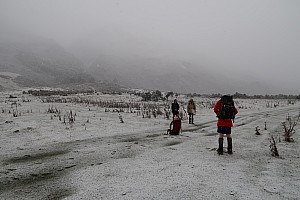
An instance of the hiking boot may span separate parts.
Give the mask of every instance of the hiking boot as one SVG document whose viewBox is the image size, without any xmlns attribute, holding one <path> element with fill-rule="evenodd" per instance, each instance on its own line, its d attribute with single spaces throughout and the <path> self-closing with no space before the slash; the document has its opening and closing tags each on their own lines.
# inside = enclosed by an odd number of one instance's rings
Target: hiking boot
<svg viewBox="0 0 300 200">
<path fill-rule="evenodd" d="M 228 154 L 232 154 L 233 153 L 232 150 L 232 138 L 227 138 L 228 146 Z"/>
<path fill-rule="evenodd" d="M 219 147 L 217 151 L 219 155 L 222 155 L 223 153 L 223 138 L 219 138 L 219 142 L 218 140 L 219 144 Z"/>
<path fill-rule="evenodd" d="M 217 149 L 217 151 L 219 155 L 223 155 L 223 150 Z"/>
</svg>

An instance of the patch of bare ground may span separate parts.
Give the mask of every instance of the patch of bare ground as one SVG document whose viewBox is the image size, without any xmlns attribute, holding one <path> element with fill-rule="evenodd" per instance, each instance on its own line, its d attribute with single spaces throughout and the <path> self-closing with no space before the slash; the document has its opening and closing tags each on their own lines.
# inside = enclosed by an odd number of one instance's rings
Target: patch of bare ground
<svg viewBox="0 0 300 200">
<path fill-rule="evenodd" d="M 63 199 L 69 196 L 70 196 L 75 193 L 75 191 L 71 189 L 56 189 L 52 191 L 49 192 L 51 193 L 46 196 L 45 195 L 45 199 L 50 200 L 58 200 Z"/>
<path fill-rule="evenodd" d="M 172 146 L 182 143 L 182 141 L 180 140 L 173 140 L 175 141 L 170 141 L 164 144 L 164 146 Z"/>
<path fill-rule="evenodd" d="M 39 153 L 30 155 L 28 154 L 25 155 L 20 157 L 15 157 L 8 159 L 3 162 L 7 163 L 14 163 L 29 162 L 39 160 L 44 160 L 53 157 L 66 154 L 70 151 L 66 150 L 54 150 L 56 151 L 51 151 Z"/>
</svg>

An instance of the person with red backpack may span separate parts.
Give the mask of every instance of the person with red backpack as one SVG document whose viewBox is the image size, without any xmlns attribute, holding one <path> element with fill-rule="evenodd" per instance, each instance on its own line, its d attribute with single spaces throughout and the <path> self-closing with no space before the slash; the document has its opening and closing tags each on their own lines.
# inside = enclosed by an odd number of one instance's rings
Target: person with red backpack
<svg viewBox="0 0 300 200">
<path fill-rule="evenodd" d="M 218 142 L 219 143 L 218 154 L 221 155 L 223 154 L 223 138 L 224 134 L 226 134 L 227 140 L 227 150 L 228 154 L 232 154 L 232 143 L 231 128 L 233 125 L 233 123 L 235 116 L 238 112 L 237 108 L 234 105 L 233 97 L 229 95 L 223 95 L 220 100 L 219 99 L 214 107 L 214 111 L 216 114 L 218 118 L 217 127 L 217 132 L 219 133 L 219 137 Z"/>
<path fill-rule="evenodd" d="M 181 130 L 181 119 L 178 114 L 176 114 L 173 119 L 173 120 L 170 124 L 170 129 L 167 130 L 167 134 L 174 135 L 179 135 L 179 134 Z"/>
</svg>

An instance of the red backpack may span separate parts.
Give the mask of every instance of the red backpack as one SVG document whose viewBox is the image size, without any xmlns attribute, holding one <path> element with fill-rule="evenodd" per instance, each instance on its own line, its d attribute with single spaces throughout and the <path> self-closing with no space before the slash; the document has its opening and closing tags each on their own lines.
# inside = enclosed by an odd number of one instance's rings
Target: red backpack
<svg viewBox="0 0 300 200">
<path fill-rule="evenodd" d="M 174 119 L 170 124 L 170 129 L 167 130 L 167 134 L 174 135 L 179 135 L 181 128 L 181 121 L 180 117 L 176 117 L 176 115 Z M 172 128 L 173 125 L 173 130 Z"/>
</svg>

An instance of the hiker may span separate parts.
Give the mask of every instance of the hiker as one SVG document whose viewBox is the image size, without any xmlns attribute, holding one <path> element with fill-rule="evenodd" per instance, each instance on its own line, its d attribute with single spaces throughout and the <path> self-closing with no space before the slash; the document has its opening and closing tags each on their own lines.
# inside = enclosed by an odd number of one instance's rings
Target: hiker
<svg viewBox="0 0 300 200">
<path fill-rule="evenodd" d="M 173 119 L 174 120 L 170 123 L 170 127 L 167 131 L 167 134 L 174 135 L 179 135 L 179 134 L 181 130 L 181 119 L 178 114 L 176 114 Z"/>
<path fill-rule="evenodd" d="M 231 128 L 233 125 L 233 123 L 235 116 L 238 112 L 237 108 L 234 105 L 233 97 L 229 95 L 223 95 L 220 100 L 218 100 L 214 108 L 214 112 L 215 112 L 218 118 L 217 127 L 217 132 L 219 133 L 219 137 L 218 142 L 219 143 L 218 154 L 221 155 L 223 154 L 223 138 L 224 134 L 226 134 L 227 140 L 227 150 L 228 154 L 232 154 L 232 143 Z"/>
<path fill-rule="evenodd" d="M 194 124 L 194 116 L 196 113 L 196 107 L 194 102 L 193 99 L 190 99 L 187 106 L 187 110 L 189 117 L 189 124 Z"/>
<path fill-rule="evenodd" d="M 176 99 L 174 99 L 174 101 L 171 106 L 173 117 L 173 121 L 176 114 L 177 116 L 179 113 L 179 105 Z"/>
</svg>

